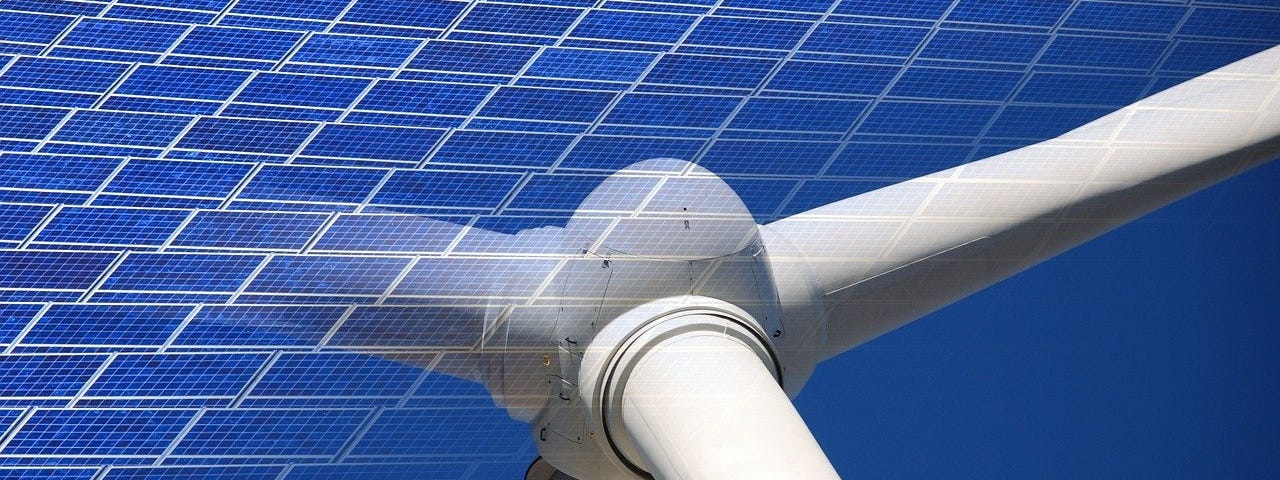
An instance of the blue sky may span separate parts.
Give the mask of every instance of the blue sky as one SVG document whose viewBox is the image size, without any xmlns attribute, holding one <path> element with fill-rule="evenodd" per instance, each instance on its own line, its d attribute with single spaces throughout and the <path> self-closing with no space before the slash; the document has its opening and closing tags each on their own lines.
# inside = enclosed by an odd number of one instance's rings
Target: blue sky
<svg viewBox="0 0 1280 480">
<path fill-rule="evenodd" d="M 1280 322 L 1276 313 L 1280 303 L 1280 163 L 1271 163 L 1181 201 L 821 365 L 795 403 L 843 478 L 1275 478 L 1280 472 Z"/>
</svg>

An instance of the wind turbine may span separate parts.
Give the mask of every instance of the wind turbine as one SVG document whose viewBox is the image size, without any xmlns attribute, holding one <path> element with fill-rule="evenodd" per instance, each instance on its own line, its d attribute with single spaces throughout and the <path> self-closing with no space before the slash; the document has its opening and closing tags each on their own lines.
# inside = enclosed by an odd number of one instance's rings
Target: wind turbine
<svg viewBox="0 0 1280 480">
<path fill-rule="evenodd" d="M 790 402 L 822 360 L 859 345 L 1173 201 L 1280 155 L 1280 47 L 1275 47 L 1175 86 L 1050 140 L 842 200 L 765 225 L 757 225 L 735 192 L 709 171 L 682 161 L 664 158 L 642 162 L 611 176 L 584 201 L 569 224 L 507 235 L 479 230 L 470 233 L 493 254 L 507 251 L 510 261 L 453 264 L 449 276 L 485 285 L 488 304 L 461 313 L 484 321 L 483 338 L 472 351 L 434 369 L 481 382 L 513 417 L 530 423 L 542 458 L 531 467 L 527 478 L 629 479 L 750 478 L 838 478 L 836 473 Z"/>
</svg>

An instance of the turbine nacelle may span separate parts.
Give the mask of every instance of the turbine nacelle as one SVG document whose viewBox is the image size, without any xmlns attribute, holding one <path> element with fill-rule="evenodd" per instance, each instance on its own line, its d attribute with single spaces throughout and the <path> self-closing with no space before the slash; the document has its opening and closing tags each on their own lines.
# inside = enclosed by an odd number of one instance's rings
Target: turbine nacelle
<svg viewBox="0 0 1280 480">
<path fill-rule="evenodd" d="M 586 478 L 644 478 L 637 453 L 623 454 L 628 437 L 606 435 L 606 418 L 598 391 L 606 380 L 599 352 L 614 352 L 642 332 L 696 311 L 730 321 L 750 337 L 776 382 L 794 395 L 808 378 L 820 356 L 825 323 L 817 292 L 806 278 L 782 272 L 787 288 L 779 288 L 777 273 L 771 270 L 757 223 L 733 189 L 707 170 L 680 160 L 659 159 L 640 162 L 611 176 L 588 196 L 564 228 L 539 228 L 493 240 L 512 252 L 538 252 L 544 259 L 520 264 L 522 282 L 500 282 L 489 294 L 489 298 L 515 298 L 519 301 L 487 307 L 485 337 L 476 354 L 482 366 L 479 378 L 514 418 L 532 423 L 538 448 L 549 461 L 565 472 Z M 476 276 L 500 276 L 502 272 L 485 272 Z M 784 313 L 784 298 L 794 307 Z M 715 331 L 712 323 L 697 324 Z"/>
</svg>

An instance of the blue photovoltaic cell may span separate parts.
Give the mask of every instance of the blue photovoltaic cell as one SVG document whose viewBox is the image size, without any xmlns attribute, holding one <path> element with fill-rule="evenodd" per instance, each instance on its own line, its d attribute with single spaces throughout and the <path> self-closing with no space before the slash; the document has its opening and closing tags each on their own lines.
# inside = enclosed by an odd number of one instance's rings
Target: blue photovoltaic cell
<svg viewBox="0 0 1280 480">
<path fill-rule="evenodd" d="M 249 76 L 250 72 L 189 67 L 157 66 L 152 65 L 138 67 L 114 92 L 120 94 L 146 95 L 209 100 L 220 100 L 228 98 Z"/>
<path fill-rule="evenodd" d="M 6 0 L 4 7 L 13 10 L 72 15 L 95 15 L 101 12 L 103 8 L 103 2 L 97 2 L 93 3 L 63 0 L 59 1 L 41 0 Z"/>
<path fill-rule="evenodd" d="M 541 175 L 536 175 L 522 187 L 518 194 L 511 202 L 511 208 L 522 208 L 544 210 L 560 210 L 572 212 L 590 193 L 594 188 L 605 180 L 604 176 L 590 175 Z M 646 191 L 655 183 L 635 181 L 636 188 Z M 618 210 L 625 210 L 634 205 L 619 205 Z M 620 198 L 632 198 L 621 194 Z"/>
<path fill-rule="evenodd" d="M 59 42 L 59 45 L 103 48 L 155 52 L 163 52 L 171 45 L 188 29 L 187 25 L 100 19 L 89 19 L 81 22 Z"/>
<path fill-rule="evenodd" d="M 79 111 L 70 118 L 58 131 L 52 140 L 93 143 L 152 146 L 167 146 L 194 119 L 186 116 L 163 115 L 119 112 Z"/>
<path fill-rule="evenodd" d="M 897 183 L 897 180 L 864 181 L 832 180 L 809 181 L 805 186 L 811 188 L 802 188 L 797 195 L 793 196 L 783 208 L 783 215 L 791 215 L 825 205 L 849 197 L 843 192 L 851 192 L 856 195 Z"/>
<path fill-rule="evenodd" d="M 1194 41 L 1184 41 L 1178 43 L 1162 64 L 1163 70 L 1199 72 L 1218 67 L 1222 63 L 1216 59 L 1223 57 L 1238 58 L 1256 53 L 1270 46 L 1266 44 L 1249 43 L 1243 44 L 1233 43 Z"/>
<path fill-rule="evenodd" d="M 189 213 L 183 210 L 116 208 L 70 207 L 61 210 L 37 236 L 35 241 L 46 242 L 89 243 L 143 245 L 159 245 L 164 243 L 179 226 Z"/>
<path fill-rule="evenodd" d="M 195 346 L 274 345 L 279 346 L 315 344 L 346 311 L 346 307 L 300 306 L 208 306 L 201 309 L 189 322 L 174 341 L 174 345 Z"/>
<path fill-rule="evenodd" d="M 772 90 L 795 91 L 810 91 L 845 94 L 879 95 L 898 73 L 899 67 L 864 65 L 793 60 L 788 62 L 774 75 L 767 88 Z"/>
<path fill-rule="evenodd" d="M 220 104 L 215 102 L 191 100 L 177 100 L 118 96 L 112 95 L 102 105 L 103 109 L 116 110 L 163 113 L 184 114 L 212 114 L 220 108 Z"/>
<path fill-rule="evenodd" d="M 0 137 L 26 139 L 42 139 L 57 126 L 61 119 L 66 116 L 69 110 L 0 105 Z"/>
<path fill-rule="evenodd" d="M 51 211 L 52 207 L 45 206 L 0 204 L 0 240 L 13 241 L 20 241 L 26 238 L 33 228 L 38 225 L 45 216 Z"/>
<path fill-rule="evenodd" d="M 966 144 L 923 144 L 854 142 L 848 145 L 839 155 L 828 170 L 828 174 L 840 176 L 857 176 L 870 169 L 876 172 L 881 177 L 906 180 L 949 168 L 969 160 L 969 154 L 973 147 Z"/>
<path fill-rule="evenodd" d="M 126 0 L 128 4 L 162 7 L 179 8 L 196 10 L 219 11 L 225 8 L 225 7 L 234 0 Z"/>
<path fill-rule="evenodd" d="M 185 23 L 198 25 L 207 24 L 213 21 L 216 17 L 216 13 L 208 12 L 128 6 L 117 4 L 106 12 L 104 16 L 109 18 L 132 19 L 154 21 Z"/>
<path fill-rule="evenodd" d="M 252 16 L 234 13 L 228 13 L 218 21 L 218 25 L 247 28 L 255 28 L 279 30 L 312 31 L 323 31 L 330 26 L 328 20 L 290 19 L 260 16 Z"/>
<path fill-rule="evenodd" d="M 780 98 L 753 98 L 743 107 L 730 123 L 729 128 L 787 131 L 822 132 L 843 132 L 849 129 L 869 103 L 860 101 L 813 100 Z"/>
<path fill-rule="evenodd" d="M 1039 0 L 1006 0 L 994 6 L 988 0 L 961 0 L 951 11 L 947 19 L 953 21 L 1023 25 L 1048 27 L 1053 26 L 1072 4 L 1068 2 L 1046 2 Z"/>
<path fill-rule="evenodd" d="M 890 91 L 891 95 L 900 97 L 988 101 L 1002 101 L 1008 98 L 1024 77 L 1023 73 L 970 68 L 966 69 L 950 68 L 943 69 L 923 67 L 913 67 L 907 69 L 899 78 Z"/>
<path fill-rule="evenodd" d="M 340 111 L 326 109 L 282 107 L 276 106 L 252 105 L 241 103 L 233 103 L 223 110 L 222 115 L 237 117 L 246 117 L 265 118 L 285 120 L 318 121 L 334 121 L 341 115 Z"/>
<path fill-rule="evenodd" d="M 409 58 L 421 43 L 421 40 L 368 37 L 343 35 L 316 35 L 309 38 L 303 46 L 292 56 L 291 61 L 313 63 L 388 67 L 395 68 Z"/>
<path fill-rule="evenodd" d="M 106 359 L 107 355 L 15 355 L 9 354 L 0 356 L 0 397 L 64 397 L 76 394 Z"/>
<path fill-rule="evenodd" d="M 830 23 L 819 24 L 803 45 L 802 50 L 818 52 L 903 57 L 914 52 L 929 30 L 924 28 Z"/>
<path fill-rule="evenodd" d="M 184 396 L 191 397 L 233 396 L 241 391 L 269 356 L 265 353 L 251 354 L 166 354 L 118 355 L 95 381 L 86 394 L 91 397 L 125 396 L 131 397 Z"/>
<path fill-rule="evenodd" d="M 313 19 L 329 20 L 334 18 L 343 11 L 350 2 L 349 0 L 309 0 L 305 2 L 293 2 L 277 0 L 238 0 L 232 9 L 231 13 Z"/>
<path fill-rule="evenodd" d="M 942 29 L 937 32 L 920 53 L 920 57 L 953 60 L 963 60 L 1016 63 L 1027 62 L 1033 59 L 1049 39 L 1049 35 L 994 31 L 981 31 Z"/>
<path fill-rule="evenodd" d="M 113 468 L 104 476 L 102 480 L 161 480 L 174 479 L 193 480 L 197 479 L 208 480 L 255 480 L 267 478 L 276 478 L 285 467 L 281 466 L 228 466 L 206 467 L 184 467 L 165 466 L 161 467 L 129 467 Z"/>
<path fill-rule="evenodd" d="M 1074 66 L 1106 67 L 1147 69 L 1152 67 L 1159 59 L 1166 45 L 1164 41 L 1158 40 L 1092 36 L 1058 35 L 1044 52 L 1041 63 Z"/>
<path fill-rule="evenodd" d="M 573 37 L 650 42 L 673 42 L 681 38 L 698 17 L 690 15 L 676 15 L 656 13 L 621 11 L 596 10 L 588 13 L 574 29 L 571 34 Z"/>
<path fill-rule="evenodd" d="M 444 130 L 419 128 L 332 124 L 325 126 L 308 145 L 302 153 L 306 155 L 363 158 L 420 162 L 443 134 Z"/>
<path fill-rule="evenodd" d="M 131 160 L 113 178 L 106 188 L 107 192 L 144 194 L 153 195 L 169 195 L 219 197 L 227 195 L 248 173 L 253 166 L 247 164 L 153 160 Z"/>
<path fill-rule="evenodd" d="M 23 344 L 53 344 L 132 345 L 158 345 L 163 343 L 193 308 L 188 306 L 144 305 L 111 305 L 59 304 L 52 307 L 42 316 L 22 340 Z"/>
<path fill-rule="evenodd" d="M 206 27 L 202 26 L 195 29 L 174 49 L 174 53 L 182 54 L 267 60 L 280 60 L 302 36 L 302 33 L 292 32 L 271 31 L 225 27 Z"/>
<path fill-rule="evenodd" d="M 991 125 L 988 135 L 994 137 L 1031 138 L 1050 138 L 1055 137 L 1071 129 L 1109 113 L 1112 109 L 1093 107 L 1079 107 L 1075 108 L 1052 106 L 1011 106 L 1002 111 L 999 118 Z"/>
<path fill-rule="evenodd" d="M 433 463 L 388 464 L 384 463 L 368 464 L 299 465 L 293 468 L 285 480 L 345 480 L 358 477 L 363 480 L 437 479 L 463 478 L 472 466 L 462 463 Z M 490 477 L 473 475 L 467 478 L 492 478 Z"/>
<path fill-rule="evenodd" d="M 128 69 L 127 64 L 76 60 L 23 57 L 16 60 L 12 66 L 0 77 L 0 86 L 63 90 L 102 93 Z"/>
<path fill-rule="evenodd" d="M 482 3 L 475 6 L 462 20 L 456 28 L 464 30 L 518 34 L 559 36 L 565 32 L 583 11 L 578 9 L 535 6 L 526 6 Z"/>
<path fill-rule="evenodd" d="M 686 40 L 688 44 L 746 48 L 791 49 L 813 25 L 808 22 L 787 21 L 729 17 L 707 17 L 696 27 Z"/>
<path fill-rule="evenodd" d="M 295 105 L 336 108 L 345 108 L 357 97 L 370 80 L 324 76 L 264 73 L 257 76 L 236 96 L 235 100 L 242 102 L 287 105 Z M 317 95 L 317 92 L 324 92 L 324 95 Z"/>
<path fill-rule="evenodd" d="M 791 192 L 797 182 L 793 180 L 770 178 L 766 179 L 746 177 L 725 176 L 721 178 L 740 195 L 741 199 L 759 223 L 766 223 L 780 217 L 773 216 L 774 211 Z"/>
<path fill-rule="evenodd" d="M 446 348 L 455 347 L 470 347 L 479 343 L 484 326 L 475 308 L 397 306 L 370 306 L 357 308 L 330 341 L 330 345 L 345 345 L 421 347 L 429 346 Z"/>
<path fill-rule="evenodd" d="M 408 68 L 417 69 L 493 74 L 513 74 L 519 71 L 539 50 L 535 47 L 513 45 L 444 41 L 429 41 L 419 54 L 408 64 Z"/>
<path fill-rule="evenodd" d="M 217 292 L 234 291 L 251 274 L 264 257 L 253 255 L 205 255 L 136 253 L 129 255 L 104 283 L 102 288 L 106 290 L 196 291 Z"/>
<path fill-rule="evenodd" d="M 531 76 L 633 82 L 643 73 L 656 56 L 652 54 L 631 52 L 617 52 L 601 50 L 567 49 L 560 48 L 544 51 L 528 70 L 527 75 Z"/>
<path fill-rule="evenodd" d="M 373 199 L 373 203 L 391 205 L 425 205 L 445 207 L 459 207 L 477 209 L 491 209 L 497 206 L 522 176 L 513 174 L 497 174 L 445 171 L 396 171 Z"/>
<path fill-rule="evenodd" d="M 395 291 L 395 295 L 441 296 L 471 297 L 476 291 L 499 292 L 494 295 L 522 297 L 530 295 L 555 266 L 555 260 L 536 261 L 527 259 L 520 261 L 506 258 L 427 258 L 419 261 L 405 277 Z M 461 311 L 443 311 L 440 316 L 441 338 L 460 341 L 470 345 L 478 339 L 477 324 L 453 315 Z M 384 312 L 365 310 L 365 316 L 373 313 L 408 314 L 403 310 L 391 310 Z M 480 318 L 472 311 L 470 319 Z M 403 335 L 411 335 L 415 333 L 407 332 Z"/>
<path fill-rule="evenodd" d="M 433 156 L 433 162 L 445 162 L 481 165 L 488 164 L 537 167 L 546 167 L 554 163 L 575 138 L 571 135 L 537 134 L 510 132 L 460 131 L 454 133 L 449 139 Z"/>
<path fill-rule="evenodd" d="M 775 142 L 753 141 L 722 141 L 714 143 L 698 164 L 718 174 L 757 174 L 765 172 L 781 173 L 797 175 L 815 175 L 839 145 L 833 142 Z M 769 161 L 778 158 L 790 158 L 788 162 L 783 166 L 770 165 Z"/>
<path fill-rule="evenodd" d="M 1150 5 L 1119 3 L 1107 1 L 1084 1 L 1076 5 L 1062 27 L 1096 30 L 1109 30 L 1131 32 L 1168 33 L 1176 27 L 1178 21 L 1186 13 L 1187 7 L 1176 5 Z"/>
<path fill-rule="evenodd" d="M 201 118 L 190 129 L 177 144 L 178 148 L 237 151 L 260 153 L 289 154 L 296 150 L 318 125 L 311 123 L 240 119 Z"/>
<path fill-rule="evenodd" d="M 738 97 L 653 94 L 626 94 L 617 103 L 605 119 L 605 123 L 619 124 L 714 128 L 720 126 L 736 108 L 741 101 Z"/>
<path fill-rule="evenodd" d="M 197 214 L 183 229 L 172 244 L 177 246 L 276 249 L 297 249 L 303 247 L 329 216 L 325 214 L 205 211 Z"/>
<path fill-rule="evenodd" d="M 881 102 L 874 108 L 858 130 L 863 133 L 906 134 L 929 136 L 972 136 L 978 134 L 996 112 L 998 107 L 989 105 L 967 104 L 944 104 L 913 102 Z"/>
<path fill-rule="evenodd" d="M 117 255 L 114 253 L 47 252 L 41 251 L 0 251 L 0 288 L 73 289 L 87 288 L 106 268 Z"/>
<path fill-rule="evenodd" d="M 1280 28 L 1275 27 L 1280 24 L 1280 12 L 1276 11 L 1263 12 L 1235 9 L 1197 7 L 1183 25 L 1180 31 L 1184 34 L 1234 38 L 1272 43 L 1280 40 Z"/>
<path fill-rule="evenodd" d="M 465 6 L 464 2 L 435 0 L 370 0 L 355 3 L 342 19 L 347 22 L 399 25 L 433 28 L 443 28 L 453 21 Z"/>
<path fill-rule="evenodd" d="M 446 455 L 463 447 L 473 455 L 511 455 L 518 444 L 501 440 L 528 436 L 528 426 L 509 421 L 504 411 L 484 409 L 464 413 L 445 409 L 393 409 L 382 412 L 352 451 L 352 456 L 371 455 L 414 456 L 421 455 Z"/>
<path fill-rule="evenodd" d="M 582 91 L 559 89 L 504 87 L 499 89 L 480 112 L 479 116 L 574 122 L 592 122 L 614 98 L 614 92 Z"/>
<path fill-rule="evenodd" d="M 70 16 L 44 15 L 33 13 L 10 11 L 0 11 L 0 40 L 19 42 L 42 43 L 48 43 L 57 38 L 66 27 L 70 25 L 75 18 Z"/>
<path fill-rule="evenodd" d="M 56 57 L 125 62 L 151 62 L 157 60 L 161 54 L 155 52 L 151 53 L 119 50 L 101 50 L 87 47 L 59 46 L 50 51 L 49 55 Z"/>
<path fill-rule="evenodd" d="M 732 7 L 762 9 L 793 11 L 822 12 L 827 10 L 832 4 L 837 3 L 837 0 L 726 0 L 721 4 L 727 7 Z"/>
<path fill-rule="evenodd" d="M 861 15 L 876 17 L 891 17 L 921 19 L 939 19 L 955 1 L 951 0 L 926 0 L 907 2 L 888 2 L 881 0 L 843 0 L 833 12 L 838 14 Z"/>
<path fill-rule="evenodd" d="M 43 309 L 43 306 L 38 304 L 0 304 L 0 344 L 8 344 L 24 329 L 35 315 Z"/>
<path fill-rule="evenodd" d="M 467 231 L 455 251 L 493 251 L 484 249 L 497 245 L 504 245 L 512 243 L 509 237 L 495 237 L 487 234 L 487 232 L 495 232 L 513 235 L 525 230 L 559 224 L 561 225 L 568 221 L 569 216 L 540 216 L 523 215 L 519 216 L 482 216 L 477 219 L 472 230 Z M 541 250 L 538 246 L 532 249 Z"/>
<path fill-rule="evenodd" d="M 251 393 L 251 397 L 302 396 L 400 396 L 406 393 L 423 372 L 416 368 L 367 355 L 345 353 L 284 353 L 272 366 L 255 386 Z"/>
<path fill-rule="evenodd" d="M 372 87 L 357 106 L 358 109 L 443 115 L 466 115 L 473 111 L 488 95 L 492 88 L 487 86 L 451 84 L 432 82 L 382 80 Z"/>
<path fill-rule="evenodd" d="M 1119 107 L 1129 104 L 1141 97 L 1150 81 L 1149 77 L 1141 75 L 1115 75 L 1052 73 L 1035 73 L 1020 90 L 1017 97 L 1017 101 L 1040 103 L 1073 104 L 1104 105 Z"/>
<path fill-rule="evenodd" d="M 660 59 L 643 81 L 649 83 L 734 88 L 755 88 L 773 68 L 775 64 L 775 60 L 748 58 L 733 58 L 686 55 L 666 55 Z"/>
<path fill-rule="evenodd" d="M 566 168 L 590 168 L 616 170 L 637 162 L 653 158 L 673 158 L 686 160 L 693 159 L 706 142 L 705 140 L 658 137 L 640 138 L 612 136 L 586 136 L 579 141 L 560 165 Z"/>
<path fill-rule="evenodd" d="M 141 409 L 117 410 L 93 409 L 41 409 L 36 411 L 25 427 L 12 437 L 6 448 L 7 453 L 16 455 L 33 454 L 68 456 L 155 455 L 161 454 L 173 439 L 194 414 L 194 410 L 163 410 Z"/>
<path fill-rule="evenodd" d="M 239 196 L 242 199 L 341 202 L 356 203 L 363 201 L 387 173 L 387 170 L 373 169 L 279 166 L 265 166 L 251 179 Z"/>
<path fill-rule="evenodd" d="M 312 256 L 277 256 L 268 263 L 248 287 L 246 291 L 253 292 L 367 295 L 382 294 L 409 262 L 409 258 L 383 257 L 347 257 L 310 255 Z"/>
<path fill-rule="evenodd" d="M 35 106 L 68 107 L 90 107 L 97 98 L 99 94 L 93 93 L 70 92 L 47 90 L 37 90 L 29 88 L 19 88 L 0 86 L 0 103 L 5 103 Z"/>
<path fill-rule="evenodd" d="M 91 480 L 98 472 L 97 467 L 83 468 L 59 468 L 55 467 L 47 468 L 0 467 L 0 480 Z"/>
<path fill-rule="evenodd" d="M 353 215 L 341 214 L 326 230 L 324 234 L 316 243 L 314 250 L 327 250 L 409 252 L 443 252 L 459 233 L 462 227 L 456 224 L 410 215 L 381 215 L 367 214 Z"/>
</svg>

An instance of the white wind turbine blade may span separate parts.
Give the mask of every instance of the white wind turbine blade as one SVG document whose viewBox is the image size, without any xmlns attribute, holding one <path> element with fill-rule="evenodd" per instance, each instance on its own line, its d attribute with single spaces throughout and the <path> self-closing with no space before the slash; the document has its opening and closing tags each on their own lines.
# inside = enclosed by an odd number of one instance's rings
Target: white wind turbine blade
<svg viewBox="0 0 1280 480">
<path fill-rule="evenodd" d="M 761 227 L 773 271 L 807 270 L 821 294 L 829 321 L 826 346 L 820 354 L 829 357 L 867 341 L 1169 203 L 1280 155 L 1280 47 L 1275 47 L 1168 89 L 1051 140 L 839 201 Z"/>
</svg>

